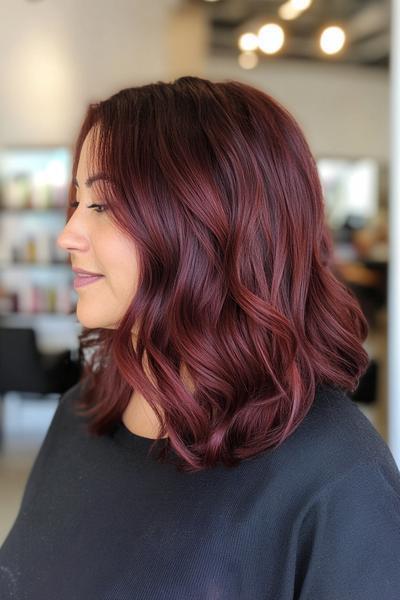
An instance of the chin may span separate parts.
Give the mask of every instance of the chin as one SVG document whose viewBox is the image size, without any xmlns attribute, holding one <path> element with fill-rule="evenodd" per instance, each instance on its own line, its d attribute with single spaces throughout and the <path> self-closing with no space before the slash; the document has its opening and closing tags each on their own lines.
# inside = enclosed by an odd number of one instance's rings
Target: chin
<svg viewBox="0 0 400 600">
<path fill-rule="evenodd" d="M 107 327 L 107 322 L 94 314 L 88 314 L 89 311 L 79 310 L 79 303 L 76 311 L 76 315 L 77 319 L 83 327 L 91 329 L 102 328 Z"/>
<path fill-rule="evenodd" d="M 86 299 L 80 298 L 77 303 L 76 310 L 76 317 L 83 327 L 94 329 L 100 328 L 105 329 L 117 329 L 121 319 L 118 320 L 118 310 L 113 311 L 111 306 L 107 313 L 105 311 L 97 310 L 99 307 L 95 300 L 91 299 Z"/>
</svg>

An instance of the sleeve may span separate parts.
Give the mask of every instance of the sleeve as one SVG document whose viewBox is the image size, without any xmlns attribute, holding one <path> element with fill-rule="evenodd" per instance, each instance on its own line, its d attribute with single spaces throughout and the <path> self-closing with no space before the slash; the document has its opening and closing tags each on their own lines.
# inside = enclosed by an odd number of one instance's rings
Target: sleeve
<svg viewBox="0 0 400 600">
<path fill-rule="evenodd" d="M 345 474 L 327 485 L 312 502 L 303 522 L 299 543 L 294 600 L 400 600 L 400 474 L 394 462 L 382 464 L 378 462 L 358 464 Z"/>
</svg>

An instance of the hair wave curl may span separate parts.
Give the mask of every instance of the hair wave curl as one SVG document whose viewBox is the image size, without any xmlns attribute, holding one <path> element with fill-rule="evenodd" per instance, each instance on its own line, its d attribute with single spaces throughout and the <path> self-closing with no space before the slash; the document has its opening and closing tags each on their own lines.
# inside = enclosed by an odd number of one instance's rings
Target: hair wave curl
<svg viewBox="0 0 400 600">
<path fill-rule="evenodd" d="M 138 389 L 154 410 L 160 423 L 159 439 L 168 434 L 167 448 L 162 448 L 157 457 L 165 462 L 169 447 L 180 460 L 179 470 L 197 471 L 214 466 L 219 460 L 227 467 L 282 443 L 301 423 L 313 403 L 317 386 L 326 385 L 354 392 L 370 360 L 362 344 L 368 333 L 368 323 L 355 296 L 333 273 L 333 240 L 325 219 L 323 195 L 316 164 L 303 133 L 291 114 L 267 93 L 235 80 L 216 82 L 188 75 L 169 83 L 160 82 L 124 89 L 105 100 L 89 106 L 74 149 L 73 172 L 75 177 L 81 148 L 88 131 L 95 126 L 98 134 L 91 153 L 101 171 L 109 175 L 112 185 L 105 190 L 115 224 L 133 239 L 138 249 L 138 288 L 131 305 L 116 329 L 84 329 L 79 337 L 84 381 L 79 408 L 89 419 L 89 431 L 98 436 L 110 431 L 120 419 L 134 389 Z M 181 380 L 182 367 L 191 377 L 195 387 L 189 390 Z M 154 382 L 149 381 L 142 364 L 145 357 Z M 76 190 L 71 184 L 68 201 L 74 201 Z M 132 331 L 137 330 L 136 349 L 132 343 Z"/>
</svg>

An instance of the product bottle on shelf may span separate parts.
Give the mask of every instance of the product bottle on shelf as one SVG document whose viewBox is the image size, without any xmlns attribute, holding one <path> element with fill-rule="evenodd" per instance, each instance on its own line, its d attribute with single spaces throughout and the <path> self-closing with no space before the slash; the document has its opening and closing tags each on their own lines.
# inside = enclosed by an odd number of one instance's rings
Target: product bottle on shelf
<svg viewBox="0 0 400 600">
<path fill-rule="evenodd" d="M 25 251 L 26 251 L 26 259 L 28 262 L 35 263 L 37 258 L 36 245 L 34 237 L 30 234 L 27 239 Z"/>
<path fill-rule="evenodd" d="M 47 289 L 47 308 L 48 312 L 53 313 L 58 312 L 57 309 L 57 293 L 55 288 L 53 287 Z"/>
</svg>

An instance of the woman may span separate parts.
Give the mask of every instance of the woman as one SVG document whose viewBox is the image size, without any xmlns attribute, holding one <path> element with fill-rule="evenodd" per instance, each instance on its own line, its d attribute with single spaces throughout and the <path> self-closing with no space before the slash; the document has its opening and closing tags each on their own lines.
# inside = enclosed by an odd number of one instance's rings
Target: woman
<svg viewBox="0 0 400 600">
<path fill-rule="evenodd" d="M 88 109 L 76 146 L 67 222 L 57 241 L 70 255 L 73 269 L 86 271 L 75 279 L 84 368 L 82 380 L 63 394 L 26 484 L 19 514 L 0 552 L 0 598 L 38 600 L 217 599 L 232 600 L 394 600 L 400 598 L 400 474 L 388 446 L 345 392 L 354 391 L 369 362 L 363 346 L 369 328 L 357 300 L 332 273 L 333 244 L 324 219 L 324 204 L 315 161 L 296 121 L 278 102 L 260 90 L 236 81 L 214 82 L 190 76 L 123 90 Z"/>
</svg>

